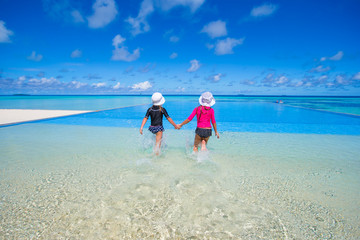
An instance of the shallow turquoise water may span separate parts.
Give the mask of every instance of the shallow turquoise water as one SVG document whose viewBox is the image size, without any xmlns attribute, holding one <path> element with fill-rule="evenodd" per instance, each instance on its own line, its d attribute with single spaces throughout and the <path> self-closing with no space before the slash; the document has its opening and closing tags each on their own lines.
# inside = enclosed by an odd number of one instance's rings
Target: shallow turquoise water
<svg viewBox="0 0 360 240">
<path fill-rule="evenodd" d="M 0 191 L 1 201 L 0 238 L 21 239 L 149 239 L 211 239 L 359 239 L 360 195 L 358 191 L 360 184 L 360 150 L 359 117 L 324 112 L 258 101 L 233 101 L 225 99 L 214 106 L 217 121 L 221 135 L 220 139 L 211 138 L 208 145 L 209 151 L 195 155 L 191 152 L 194 135 L 195 121 L 189 124 L 179 131 L 172 129 L 165 119 L 165 131 L 161 156 L 157 157 L 153 154 L 154 136 L 147 130 L 140 136 L 138 129 L 148 105 L 118 109 L 0 128 Z M 166 102 L 164 106 L 176 122 L 184 120 L 196 105 L 197 97 Z"/>
</svg>

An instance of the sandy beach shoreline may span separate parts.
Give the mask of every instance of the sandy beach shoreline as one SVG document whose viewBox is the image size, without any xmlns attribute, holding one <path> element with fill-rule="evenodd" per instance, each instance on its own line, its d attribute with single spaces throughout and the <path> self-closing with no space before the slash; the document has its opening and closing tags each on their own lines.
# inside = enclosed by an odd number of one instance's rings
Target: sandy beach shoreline
<svg viewBox="0 0 360 240">
<path fill-rule="evenodd" d="M 67 116 L 79 114 L 91 112 L 92 111 L 86 111 L 64 110 L 44 110 L 22 109 L 0 109 L 0 126 L 8 125 L 13 124 L 31 121 L 38 120 L 47 119 L 51 118 Z"/>
</svg>

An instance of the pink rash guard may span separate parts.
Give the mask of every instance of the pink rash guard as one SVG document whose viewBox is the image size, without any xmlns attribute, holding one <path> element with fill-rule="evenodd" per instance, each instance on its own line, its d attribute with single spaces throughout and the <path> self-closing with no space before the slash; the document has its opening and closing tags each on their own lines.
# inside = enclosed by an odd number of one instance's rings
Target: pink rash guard
<svg viewBox="0 0 360 240">
<path fill-rule="evenodd" d="M 210 119 L 212 124 L 216 123 L 215 122 L 214 111 L 212 108 L 201 106 L 195 108 L 192 113 L 188 118 L 189 121 L 191 121 L 197 113 L 198 117 L 197 118 L 197 127 L 200 128 L 211 128 Z M 200 108 L 201 110 L 201 115 L 200 112 Z M 200 119 L 199 117 L 200 115 Z"/>
</svg>

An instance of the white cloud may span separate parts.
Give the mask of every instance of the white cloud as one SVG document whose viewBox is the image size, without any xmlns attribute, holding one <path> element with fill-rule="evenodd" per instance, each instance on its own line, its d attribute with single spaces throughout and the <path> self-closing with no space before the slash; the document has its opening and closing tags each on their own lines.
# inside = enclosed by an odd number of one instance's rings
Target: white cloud
<svg viewBox="0 0 360 240">
<path fill-rule="evenodd" d="M 174 59 L 178 57 L 178 54 L 174 52 L 170 55 L 170 59 Z"/>
<path fill-rule="evenodd" d="M 360 72 L 359 72 L 355 74 L 352 78 L 354 80 L 360 80 Z"/>
<path fill-rule="evenodd" d="M 344 54 L 343 51 L 339 51 L 338 53 L 333 56 L 329 58 L 330 60 L 337 61 L 341 60 Z"/>
<path fill-rule="evenodd" d="M 226 22 L 219 20 L 217 21 L 215 21 L 211 22 L 204 26 L 202 30 L 200 31 L 203 33 L 207 33 L 211 38 L 215 38 L 225 36 L 227 35 Z"/>
<path fill-rule="evenodd" d="M 180 39 L 180 38 L 174 35 L 175 36 L 171 36 L 169 39 L 169 41 L 175 43 L 179 41 Z"/>
<path fill-rule="evenodd" d="M 113 89 L 117 90 L 121 88 L 121 86 L 120 82 L 116 82 L 118 83 L 112 87 Z"/>
<path fill-rule="evenodd" d="M 185 88 L 183 87 L 177 87 L 175 91 L 176 92 L 185 92 Z"/>
<path fill-rule="evenodd" d="M 302 81 L 298 81 L 295 85 L 295 87 L 300 87 L 304 85 L 304 82 Z"/>
<path fill-rule="evenodd" d="M 118 13 L 116 4 L 114 0 L 96 0 L 92 7 L 94 12 L 91 16 L 87 17 L 88 21 L 88 24 L 90 28 L 100 28 L 104 27 L 114 20 L 117 14 Z"/>
<path fill-rule="evenodd" d="M 137 60 L 140 56 L 140 50 L 139 48 L 135 49 L 132 53 L 129 52 L 127 47 L 123 46 L 120 48 L 116 48 L 113 52 L 112 60 L 119 61 L 125 61 L 129 62 Z"/>
<path fill-rule="evenodd" d="M 288 78 L 284 76 L 280 76 L 275 82 L 275 84 L 282 85 L 280 84 L 284 84 L 290 81 L 289 80 Z"/>
<path fill-rule="evenodd" d="M 318 80 L 319 83 L 323 83 L 326 82 L 326 81 L 329 77 L 327 75 L 323 75 L 319 77 Z"/>
<path fill-rule="evenodd" d="M 197 71 L 200 67 L 201 65 L 199 61 L 195 59 L 190 61 L 191 66 L 190 67 L 187 71 L 188 72 L 193 72 Z"/>
<path fill-rule="evenodd" d="M 160 6 L 160 7 L 163 11 L 167 11 L 175 7 L 181 6 L 185 7 L 189 7 L 192 12 L 194 12 L 206 1 L 204 0 L 159 0 L 158 2 Z"/>
<path fill-rule="evenodd" d="M 57 78 L 52 77 L 50 78 L 43 78 L 39 79 L 33 78 L 29 80 L 29 84 L 30 83 L 36 86 L 55 86 L 53 85 L 58 84 L 61 82 L 56 79 Z"/>
<path fill-rule="evenodd" d="M 71 86 L 69 87 L 72 87 L 76 89 L 78 89 L 84 87 L 88 85 L 87 83 L 84 83 L 76 81 L 71 81 L 70 84 Z"/>
<path fill-rule="evenodd" d="M 13 35 L 13 32 L 9 30 L 5 27 L 5 23 L 4 21 L 0 21 L 0 43 L 9 43 L 11 42 L 10 37 L 11 36 Z"/>
<path fill-rule="evenodd" d="M 93 87 L 98 88 L 105 87 L 106 85 L 106 83 L 105 82 L 101 82 L 99 83 L 93 83 L 92 85 Z"/>
<path fill-rule="evenodd" d="M 271 15 L 278 9 L 278 6 L 273 4 L 263 4 L 263 5 L 256 7 L 252 9 L 250 15 L 253 17 L 263 17 Z"/>
<path fill-rule="evenodd" d="M 320 65 L 316 67 L 311 69 L 310 72 L 317 72 L 315 73 L 327 72 L 331 70 L 332 69 L 328 66 L 329 67 L 325 67 L 322 65 Z"/>
<path fill-rule="evenodd" d="M 82 56 L 82 52 L 78 49 L 74 50 L 71 54 L 71 58 L 80 58 Z"/>
<path fill-rule="evenodd" d="M 248 86 L 252 86 L 256 84 L 256 82 L 255 81 L 246 79 L 247 80 L 242 81 L 241 84 L 248 85 Z"/>
<path fill-rule="evenodd" d="M 139 68 L 139 72 L 144 73 L 146 73 L 154 69 L 155 69 L 156 65 L 156 64 L 147 63 L 146 66 Z"/>
<path fill-rule="evenodd" d="M 289 78 L 284 75 L 277 75 L 274 73 L 268 73 L 261 82 L 261 85 L 267 87 L 281 87 L 285 86 L 292 87 L 297 87 L 304 86 L 305 81 L 291 82 Z"/>
<path fill-rule="evenodd" d="M 330 82 L 326 83 L 326 86 L 329 87 L 334 87 L 336 85 L 334 84 L 335 83 Z"/>
<path fill-rule="evenodd" d="M 228 37 L 227 39 L 221 40 L 216 43 L 215 49 L 215 53 L 216 55 L 220 55 L 233 54 L 233 48 L 244 43 L 244 38 L 238 39 L 230 38 Z"/>
<path fill-rule="evenodd" d="M 41 54 L 36 54 L 36 53 L 34 50 L 31 55 L 27 57 L 28 60 L 37 61 L 41 61 L 43 57 Z"/>
<path fill-rule="evenodd" d="M 125 46 L 121 46 L 120 48 L 120 45 L 122 45 L 126 39 L 121 37 L 121 35 L 119 34 L 115 36 L 113 40 L 113 44 L 112 45 L 116 48 L 113 50 L 113 54 L 111 59 L 117 61 L 125 61 L 129 62 L 134 61 L 140 57 L 140 50 L 139 48 L 135 49 L 132 53 L 129 52 L 127 47 Z"/>
<path fill-rule="evenodd" d="M 136 18 L 130 17 L 127 19 L 126 20 L 132 27 L 132 31 L 131 31 L 134 36 L 143 33 L 150 31 L 150 27 L 146 19 L 148 15 L 150 15 L 154 10 L 154 8 L 152 0 L 144 0 L 141 4 L 141 5 L 138 16 Z"/>
<path fill-rule="evenodd" d="M 131 32 L 133 36 L 150 31 L 150 26 L 147 20 L 148 16 L 152 14 L 155 10 L 155 7 L 164 11 L 167 11 L 175 7 L 181 6 L 190 8 L 193 13 L 203 4 L 205 0 L 143 0 L 141 4 L 139 12 L 137 17 L 128 17 L 125 21 L 130 24 L 132 28 Z M 176 36 L 172 36 L 174 37 L 169 41 L 176 42 L 180 39 Z"/>
<path fill-rule="evenodd" d="M 334 61 L 338 61 L 342 59 L 344 55 L 344 52 L 343 51 L 339 51 L 339 52 L 334 55 L 335 56 L 327 57 L 323 57 L 319 60 L 322 61 L 330 60 Z"/>
<path fill-rule="evenodd" d="M 25 81 L 26 79 L 26 77 L 25 76 L 22 76 L 18 77 L 18 80 L 21 81 Z"/>
<path fill-rule="evenodd" d="M 78 23 L 84 23 L 85 21 L 83 17 L 79 11 L 77 10 L 73 10 L 71 13 L 72 19 L 73 17 L 73 22 Z"/>
<path fill-rule="evenodd" d="M 14 79 L 4 79 L 4 81 L 0 81 L 0 89 L 4 89 L 10 91 L 18 92 L 18 90 L 25 93 L 71 93 L 69 92 L 78 93 L 111 93 L 128 92 L 129 88 L 122 86 L 118 81 L 113 84 L 109 84 L 105 82 L 97 82 L 93 83 L 83 82 L 75 80 L 69 81 L 62 81 L 58 78 L 52 77 L 48 78 L 44 77 L 38 77 L 30 78 L 22 75 Z M 142 83 L 134 84 L 130 89 L 138 91 L 143 91 L 148 89 L 152 87 L 149 82 L 144 82 Z"/>
<path fill-rule="evenodd" d="M 135 84 L 132 85 L 134 86 L 130 87 L 135 91 L 144 91 L 150 89 L 152 86 L 149 81 L 144 81 L 146 82 L 142 82 Z"/>
<path fill-rule="evenodd" d="M 170 42 L 175 43 L 179 41 L 180 39 L 180 37 L 176 34 L 174 33 L 174 29 L 172 29 L 164 33 L 164 38 L 169 40 Z"/>
<path fill-rule="evenodd" d="M 126 39 L 120 36 L 122 35 L 119 34 L 117 35 L 113 38 L 113 42 L 112 45 L 116 48 L 118 48 L 120 44 L 122 44 Z"/>
<path fill-rule="evenodd" d="M 222 76 L 224 75 L 220 73 L 217 74 L 215 74 L 209 77 L 209 79 L 213 82 L 219 82 L 220 81 Z"/>
<path fill-rule="evenodd" d="M 80 7 L 79 1 L 59 0 L 42 0 L 44 11 L 47 14 L 56 19 L 59 19 L 66 22 L 70 22 L 81 23 L 85 22 L 85 21 L 81 13 L 77 10 L 76 11 L 76 7 Z"/>
<path fill-rule="evenodd" d="M 350 78 L 349 80 L 346 76 L 347 75 L 337 75 L 335 78 L 334 82 L 333 80 L 333 87 L 342 88 L 345 86 L 351 85 L 353 83 L 354 85 L 358 83 L 354 82 L 352 82 Z"/>
<path fill-rule="evenodd" d="M 341 75 L 337 75 L 335 79 L 335 82 L 340 85 L 345 85 L 347 83 L 346 79 L 342 76 Z"/>
<path fill-rule="evenodd" d="M 304 84 L 304 87 L 312 87 L 314 85 L 310 82 L 308 82 Z"/>
</svg>

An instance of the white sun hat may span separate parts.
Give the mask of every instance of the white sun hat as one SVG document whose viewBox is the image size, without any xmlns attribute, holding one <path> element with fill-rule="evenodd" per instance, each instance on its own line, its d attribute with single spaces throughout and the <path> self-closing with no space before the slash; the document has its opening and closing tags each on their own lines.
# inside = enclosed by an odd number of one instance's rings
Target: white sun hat
<svg viewBox="0 0 360 240">
<path fill-rule="evenodd" d="M 209 107 L 213 106 L 215 104 L 215 100 L 211 92 L 205 92 L 200 96 L 199 101 L 200 105 L 204 106 Z"/>
<path fill-rule="evenodd" d="M 152 99 L 151 97 L 153 104 L 153 105 L 157 106 L 162 105 L 165 103 L 165 99 L 162 95 L 161 93 L 157 92 L 156 92 L 152 95 Z"/>
</svg>

